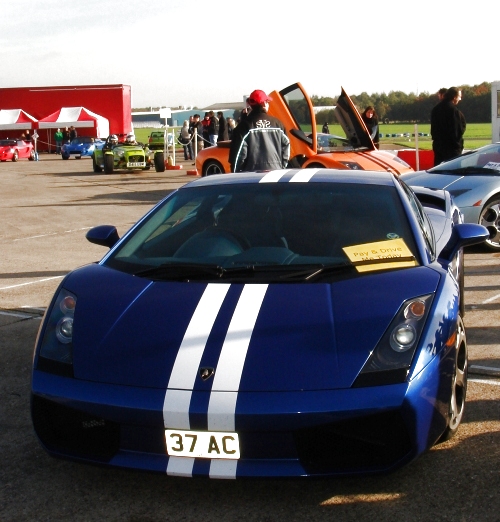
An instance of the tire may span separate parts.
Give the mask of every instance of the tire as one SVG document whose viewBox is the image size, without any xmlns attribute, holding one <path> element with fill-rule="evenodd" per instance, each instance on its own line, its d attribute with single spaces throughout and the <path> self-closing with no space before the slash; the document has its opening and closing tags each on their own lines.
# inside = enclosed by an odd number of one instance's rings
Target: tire
<svg viewBox="0 0 500 522">
<path fill-rule="evenodd" d="M 62 155 L 62 159 L 64 160 L 68 160 L 69 158 L 70 157 L 66 155 Z"/>
<path fill-rule="evenodd" d="M 323 165 L 318 163 L 310 163 L 312 164 L 308 164 L 305 168 L 318 168 L 322 169 L 327 168 Z"/>
<path fill-rule="evenodd" d="M 93 171 L 96 173 L 98 173 L 102 172 L 102 168 L 97 164 L 94 156 L 92 156 L 93 167 Z"/>
<path fill-rule="evenodd" d="M 490 232 L 490 238 L 484 243 L 487 249 L 491 251 L 500 252 L 500 196 L 496 195 L 486 202 L 481 212 L 479 219 L 479 223 L 487 228 Z"/>
<path fill-rule="evenodd" d="M 164 154 L 163 152 L 159 152 L 154 154 L 154 163 L 156 172 L 164 172 L 165 170 L 165 165 Z"/>
<path fill-rule="evenodd" d="M 460 315 L 458 319 L 456 344 L 455 345 L 455 363 L 453 372 L 451 393 L 448 408 L 448 425 L 438 442 L 443 442 L 452 438 L 457 432 L 463 417 L 465 404 L 467 387 L 468 359 L 467 345 L 464 324 Z"/>
<path fill-rule="evenodd" d="M 29 161 L 34 161 L 35 159 L 35 151 L 33 150 L 32 149 L 28 158 Z"/>
<path fill-rule="evenodd" d="M 111 154 L 105 154 L 104 157 L 104 173 L 109 174 L 113 173 L 114 165 L 114 156 Z"/>
<path fill-rule="evenodd" d="M 203 165 L 202 172 L 202 177 L 219 174 L 225 174 L 225 171 L 221 163 L 216 160 L 211 159 L 206 161 Z"/>
<path fill-rule="evenodd" d="M 19 158 L 19 154 L 17 150 L 15 151 L 14 151 L 12 159 L 13 162 L 17 162 Z"/>
</svg>

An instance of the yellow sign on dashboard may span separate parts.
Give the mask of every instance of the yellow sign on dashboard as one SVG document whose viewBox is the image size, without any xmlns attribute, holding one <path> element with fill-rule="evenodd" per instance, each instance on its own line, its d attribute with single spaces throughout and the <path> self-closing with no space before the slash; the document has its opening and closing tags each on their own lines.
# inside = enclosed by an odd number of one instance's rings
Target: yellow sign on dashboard
<svg viewBox="0 0 500 522">
<path fill-rule="evenodd" d="M 356 268 L 358 272 L 372 271 L 393 268 L 410 267 L 418 265 L 412 253 L 402 238 L 357 245 L 342 248 L 345 253 Z"/>
</svg>

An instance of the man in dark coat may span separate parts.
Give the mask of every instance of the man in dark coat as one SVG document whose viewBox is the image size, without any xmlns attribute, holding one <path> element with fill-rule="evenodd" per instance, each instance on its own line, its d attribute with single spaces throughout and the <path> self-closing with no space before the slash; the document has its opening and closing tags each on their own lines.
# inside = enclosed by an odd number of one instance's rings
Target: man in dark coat
<svg viewBox="0 0 500 522">
<path fill-rule="evenodd" d="M 225 141 L 229 140 L 228 129 L 228 125 L 225 119 L 224 115 L 222 111 L 218 111 L 217 115 L 219 123 L 218 137 L 218 141 Z"/>
<path fill-rule="evenodd" d="M 262 90 L 254 90 L 246 101 L 252 108 L 247 118 L 241 121 L 233 131 L 229 156 L 232 172 L 280 170 L 287 166 L 290 154 L 290 142 L 282 122 L 278 119 L 267 114 L 270 98 Z"/>
<path fill-rule="evenodd" d="M 450 87 L 446 92 L 442 100 L 432 109 L 431 116 L 431 135 L 433 140 L 434 162 L 435 167 L 444 161 L 449 160 L 462 154 L 464 142 L 463 137 L 466 127 L 466 122 L 462 112 L 456 107 L 461 99 L 461 91 L 455 87 Z"/>
</svg>

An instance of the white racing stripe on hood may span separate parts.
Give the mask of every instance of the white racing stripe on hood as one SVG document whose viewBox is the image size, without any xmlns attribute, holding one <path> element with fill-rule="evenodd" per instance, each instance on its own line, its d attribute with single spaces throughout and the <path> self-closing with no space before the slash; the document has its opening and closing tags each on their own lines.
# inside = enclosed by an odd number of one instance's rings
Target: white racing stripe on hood
<svg viewBox="0 0 500 522">
<path fill-rule="evenodd" d="M 197 306 L 186 331 L 175 361 L 166 391 L 163 408 L 164 423 L 165 427 L 181 429 L 190 429 L 189 418 L 189 407 L 192 391 L 206 344 L 218 313 L 230 286 L 229 284 L 208 284 Z"/>
<path fill-rule="evenodd" d="M 289 172 L 289 170 L 280 170 L 276 171 L 271 171 L 262 178 L 258 183 L 276 182 Z"/>
<path fill-rule="evenodd" d="M 212 431 L 235 431 L 235 412 L 238 390 L 252 333 L 268 287 L 267 284 L 244 285 L 244 287 L 233 314 L 221 351 L 214 378 L 208 409 L 208 429 Z M 163 408 L 164 427 L 190 430 L 189 409 L 193 388 L 207 341 L 230 285 L 218 284 L 209 284 L 201 298 L 186 331 L 173 367 L 165 396 Z M 212 459 L 210 466 L 210 478 L 236 478 L 237 461 L 218 459 Z M 178 457 L 170 457 L 167 466 L 167 474 L 174 476 L 191 476 L 195 460 L 190 458 Z"/>
<path fill-rule="evenodd" d="M 307 182 L 311 179 L 313 175 L 317 173 L 319 169 L 303 169 L 293 176 L 290 182 Z"/>
<path fill-rule="evenodd" d="M 167 474 L 171 476 L 190 477 L 192 476 L 192 472 L 195 460 L 194 458 L 184 457 L 174 457 L 169 458 L 167 469 Z"/>
<path fill-rule="evenodd" d="M 231 320 L 221 352 L 215 374 L 208 409 L 208 431 L 235 431 L 235 414 L 238 392 L 229 390 L 238 390 L 250 341 L 268 286 L 267 284 L 245 285 Z M 224 478 L 229 479 L 236 478 L 237 460 L 211 459 L 209 477 L 214 478 Z"/>
<path fill-rule="evenodd" d="M 231 320 L 221 352 L 215 373 L 208 409 L 208 429 L 218 431 L 235 431 L 235 411 L 237 396 L 246 356 L 253 331 L 268 285 L 264 284 L 245 285 Z"/>
</svg>

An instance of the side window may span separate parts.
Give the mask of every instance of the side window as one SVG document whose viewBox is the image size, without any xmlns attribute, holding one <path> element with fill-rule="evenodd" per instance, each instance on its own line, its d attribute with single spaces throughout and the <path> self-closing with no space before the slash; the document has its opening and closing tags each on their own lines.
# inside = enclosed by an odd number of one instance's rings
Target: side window
<svg viewBox="0 0 500 522">
<path fill-rule="evenodd" d="M 434 234 L 432 226 L 423 208 L 418 200 L 408 186 L 400 180 L 398 180 L 409 199 L 410 205 L 413 212 L 422 231 L 423 235 L 433 259 L 436 257 L 436 250 Z"/>
</svg>

